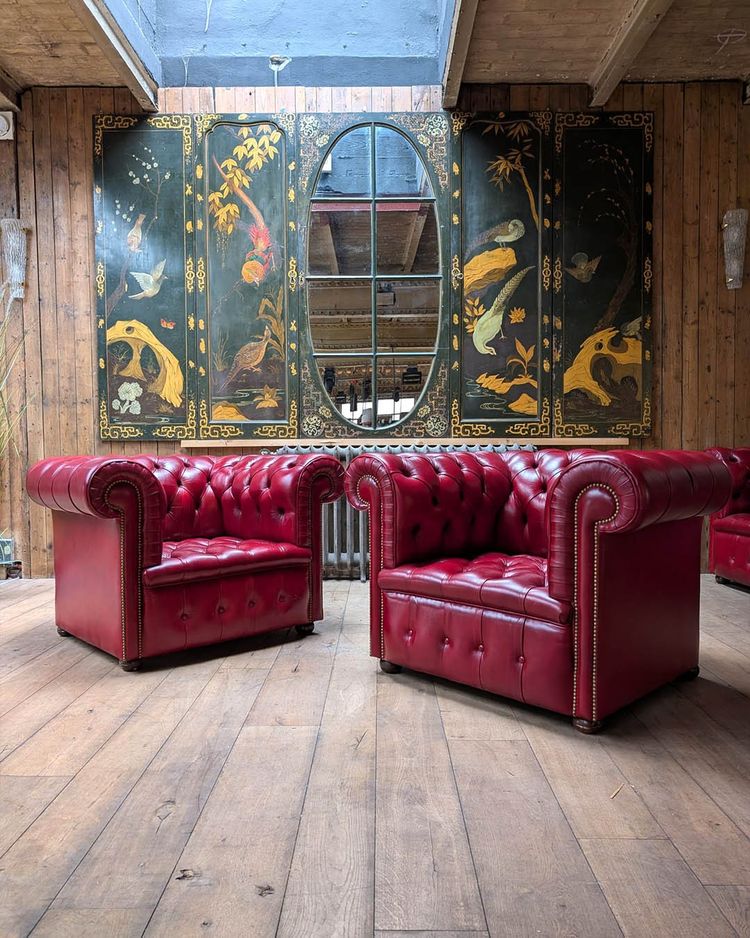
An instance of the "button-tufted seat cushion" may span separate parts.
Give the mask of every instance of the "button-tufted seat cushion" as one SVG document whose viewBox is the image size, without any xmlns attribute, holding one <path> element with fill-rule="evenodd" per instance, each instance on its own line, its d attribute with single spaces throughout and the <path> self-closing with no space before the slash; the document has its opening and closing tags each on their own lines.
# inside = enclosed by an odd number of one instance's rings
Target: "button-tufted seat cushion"
<svg viewBox="0 0 750 938">
<path fill-rule="evenodd" d="M 713 526 L 714 531 L 719 532 L 737 534 L 741 534 L 750 537 L 750 513 L 736 513 L 738 514 L 726 515 L 716 519 Z"/>
<path fill-rule="evenodd" d="M 240 574 L 257 573 L 266 570 L 309 564 L 311 557 L 311 550 L 292 544 L 221 536 L 209 539 L 203 538 L 191 538 L 180 541 L 164 543 L 162 564 L 145 569 L 143 577 L 144 585 L 152 588 Z"/>
<path fill-rule="evenodd" d="M 32 499 L 52 511 L 55 543 L 56 617 L 57 627 L 118 657 L 126 669 L 136 668 L 142 658 L 295 626 L 306 632 L 322 615 L 322 502 L 336 500 L 342 492 L 343 470 L 338 460 L 325 454 L 198 457 L 178 453 L 166 456 L 106 457 L 63 457 L 41 461 L 28 472 L 27 489 Z"/>
<path fill-rule="evenodd" d="M 405 564 L 394 569 L 384 569 L 379 574 L 378 585 L 384 590 L 432 597 L 496 610 L 528 615 L 535 618 L 563 624 L 569 622 L 572 608 L 570 603 L 550 598 L 546 585 L 547 563 L 545 558 L 532 555 L 509 555 L 501 553 L 487 553 L 471 559 L 451 558 L 415 564 Z"/>
</svg>

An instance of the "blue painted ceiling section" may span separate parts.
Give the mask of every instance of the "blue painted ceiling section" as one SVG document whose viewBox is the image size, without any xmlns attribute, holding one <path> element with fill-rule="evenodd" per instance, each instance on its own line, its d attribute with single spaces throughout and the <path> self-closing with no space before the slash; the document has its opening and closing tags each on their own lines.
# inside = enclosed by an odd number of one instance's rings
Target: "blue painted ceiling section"
<svg viewBox="0 0 750 938">
<path fill-rule="evenodd" d="M 260 2 L 242 0 L 107 0 L 108 6 L 143 61 L 163 86 L 198 85 L 234 86 L 274 84 L 268 60 L 271 55 L 289 56 L 292 60 L 279 75 L 279 85 L 304 85 L 321 86 L 430 84 L 439 82 L 455 0 L 267 0 Z"/>
</svg>

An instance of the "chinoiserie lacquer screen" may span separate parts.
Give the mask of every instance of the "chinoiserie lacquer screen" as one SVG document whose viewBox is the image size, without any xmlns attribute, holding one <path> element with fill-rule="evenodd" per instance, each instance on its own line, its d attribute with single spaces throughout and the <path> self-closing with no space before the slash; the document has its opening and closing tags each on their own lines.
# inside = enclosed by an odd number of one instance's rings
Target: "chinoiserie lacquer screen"
<svg viewBox="0 0 750 938">
<path fill-rule="evenodd" d="M 197 349 L 200 433 L 202 437 L 259 436 L 286 436 L 296 420 L 297 320 L 295 296 L 290 289 L 290 223 L 295 219 L 289 137 L 294 128 L 275 119 L 240 116 L 205 118 L 197 126 L 198 146 L 195 170 L 196 215 L 203 227 L 196 233 Z"/>
<path fill-rule="evenodd" d="M 193 204 L 184 196 L 192 181 L 192 126 L 188 116 L 173 115 L 144 122 L 128 116 L 96 117 L 94 135 L 95 161 L 96 263 L 96 305 L 98 344 L 99 427 L 103 439 L 175 438 L 193 435 L 195 424 L 195 371 L 188 366 L 193 357 L 193 302 L 187 272 L 193 257 Z"/>
<path fill-rule="evenodd" d="M 462 261 L 462 296 L 459 337 L 460 359 L 460 421 L 485 434 L 549 435 L 551 384 L 551 295 L 549 290 L 551 245 L 552 187 L 549 169 L 549 142 L 544 133 L 544 122 L 526 114 L 480 114 L 468 116 L 461 137 L 462 195 L 461 257 Z"/>
<path fill-rule="evenodd" d="M 96 116 L 94 125 L 96 269 L 100 433 L 104 439 L 318 438 L 365 436 L 444 437 L 642 435 L 650 431 L 653 115 L 641 113 L 575 114 L 543 111 L 526 113 L 229 115 Z"/>
</svg>

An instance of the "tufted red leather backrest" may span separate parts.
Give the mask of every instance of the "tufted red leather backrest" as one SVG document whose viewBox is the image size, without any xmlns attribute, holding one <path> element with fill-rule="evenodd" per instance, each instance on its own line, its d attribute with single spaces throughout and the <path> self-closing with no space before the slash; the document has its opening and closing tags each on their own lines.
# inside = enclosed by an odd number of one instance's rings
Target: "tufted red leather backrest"
<svg viewBox="0 0 750 938">
<path fill-rule="evenodd" d="M 239 456 L 215 457 L 175 454 L 162 457 L 140 455 L 131 459 L 151 470 L 161 483 L 166 496 L 166 513 L 164 519 L 163 540 L 172 541 L 195 537 L 214 537 L 226 533 L 221 508 L 221 499 L 231 482 L 234 466 L 244 458 Z"/>
<path fill-rule="evenodd" d="M 732 491 L 729 499 L 724 507 L 718 512 L 716 516 L 750 512 L 750 447 L 730 449 L 717 447 L 707 451 L 722 461 L 730 471 L 732 482 Z"/>
<path fill-rule="evenodd" d="M 222 535 L 304 544 L 311 543 L 311 486 L 317 486 L 318 497 L 325 499 L 340 491 L 342 470 L 338 461 L 332 457 L 317 455 L 256 455 L 215 457 L 176 455 L 161 457 L 142 455 L 132 460 L 151 470 L 161 483 L 166 497 L 166 511 L 163 527 L 163 540 L 174 541 L 195 537 L 211 538 Z"/>
<path fill-rule="evenodd" d="M 494 542 L 499 515 L 510 491 L 510 475 L 501 454 L 483 453 L 408 454 L 380 454 L 359 456 L 355 461 L 367 477 L 368 472 L 385 473 L 389 480 L 387 498 L 383 507 L 384 512 L 393 518 L 394 539 L 384 544 L 386 566 L 393 566 L 409 561 L 446 556 L 468 556 L 491 548 Z"/>
<path fill-rule="evenodd" d="M 494 543 L 495 548 L 510 554 L 528 554 L 547 556 L 547 537 L 546 514 L 547 493 L 554 479 L 568 466 L 594 451 L 583 449 L 568 450 L 550 449 L 537 451 L 511 451 L 501 455 L 510 470 L 512 486 L 509 496 L 500 516 Z"/>
<path fill-rule="evenodd" d="M 387 528 L 394 533 L 383 544 L 383 561 L 386 567 L 437 557 L 456 556 L 470 557 L 489 550 L 499 550 L 512 554 L 547 555 L 546 499 L 551 483 L 567 466 L 589 454 L 590 450 L 565 450 L 427 454 L 366 454 L 356 458 L 349 473 L 347 485 L 355 488 L 370 476 L 377 479 L 382 493 L 382 511 Z M 349 494 L 355 505 L 364 507 L 365 501 L 355 489 Z"/>
<path fill-rule="evenodd" d="M 220 500 L 226 534 L 246 539 L 250 537 L 303 544 L 308 544 L 313 533 L 310 529 L 313 519 L 308 516 L 312 503 L 308 493 L 315 469 L 320 464 L 335 464 L 336 473 L 344 474 L 338 462 L 331 457 L 317 455 L 272 455 L 248 457 L 233 467 L 231 480 Z"/>
</svg>

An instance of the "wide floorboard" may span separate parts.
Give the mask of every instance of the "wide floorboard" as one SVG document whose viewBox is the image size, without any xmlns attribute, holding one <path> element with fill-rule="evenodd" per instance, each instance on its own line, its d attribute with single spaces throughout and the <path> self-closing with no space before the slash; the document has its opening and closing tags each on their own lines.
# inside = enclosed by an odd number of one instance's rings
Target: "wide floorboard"
<svg viewBox="0 0 750 938">
<path fill-rule="evenodd" d="M 750 593 L 702 578 L 702 673 L 696 682 L 666 687 L 614 718 L 600 737 L 582 737 L 562 718 L 417 674 L 384 675 L 368 655 L 367 590 L 363 583 L 327 582 L 325 619 L 308 638 L 285 633 L 180 655 L 125 675 L 109 657 L 72 638 L 59 638 L 54 627 L 52 580 L 0 581 L 0 936 L 84 937 L 211 936 L 222 938 L 503 938 L 507 936 L 750 936 Z"/>
</svg>

